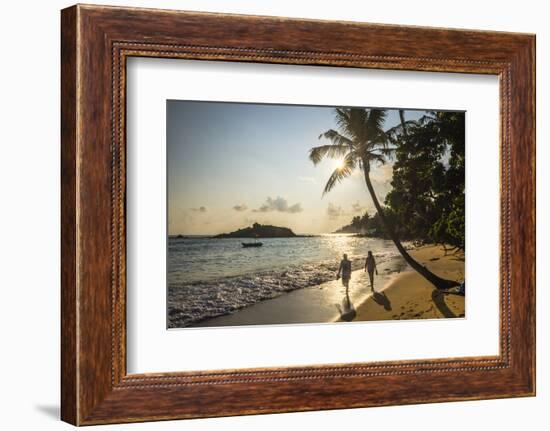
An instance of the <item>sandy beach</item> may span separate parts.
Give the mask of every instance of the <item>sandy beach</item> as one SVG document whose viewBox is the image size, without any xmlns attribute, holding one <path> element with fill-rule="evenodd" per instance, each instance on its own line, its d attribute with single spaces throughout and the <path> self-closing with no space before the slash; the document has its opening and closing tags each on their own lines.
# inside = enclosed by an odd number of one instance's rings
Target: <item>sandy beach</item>
<svg viewBox="0 0 550 431">
<path fill-rule="evenodd" d="M 388 320 L 452 318 L 465 317 L 465 297 L 461 295 L 443 293 L 434 288 L 430 283 L 413 270 L 408 270 L 401 273 L 384 286 L 382 290 L 370 296 L 361 304 L 357 308 L 356 321 Z M 425 246 L 411 251 L 411 255 L 433 272 L 444 278 L 460 281 L 464 281 L 464 254 L 450 254 L 446 255 L 442 247 L 432 246 Z"/>
<path fill-rule="evenodd" d="M 166 290 L 166 328 L 325 323 L 399 319 L 426 319 L 464 316 L 464 298 L 450 292 L 436 291 L 407 265 L 404 258 L 428 278 L 440 286 L 459 285 L 465 275 L 462 256 L 444 254 L 444 249 L 432 245 L 444 243 L 451 249 L 465 248 L 465 115 L 463 111 L 329 106 L 303 106 L 170 100 L 167 104 L 167 130 L 168 190 Z M 372 271 L 373 255 L 378 267 L 373 290 L 364 268 L 367 257 Z M 220 126 L 206 133 L 202 119 L 216 118 Z M 340 267 L 346 275 L 346 283 L 335 278 Z M 196 152 L 197 157 L 188 157 L 188 151 Z M 438 276 L 455 282 L 438 281 Z M 411 260 L 405 249 L 417 257 Z"/>
<path fill-rule="evenodd" d="M 191 326 L 200 327 L 303 323 L 324 323 L 342 321 L 365 321 L 411 319 L 428 319 L 448 317 L 463 317 L 465 313 L 464 296 L 440 293 L 419 275 L 408 267 L 403 259 L 399 256 L 378 265 L 379 276 L 375 276 L 375 293 L 371 292 L 368 276 L 363 270 L 354 271 L 347 291 L 340 280 L 333 280 L 319 285 L 293 291 L 242 309 L 234 313 L 205 320 Z M 464 280 L 464 266 L 463 255 L 446 254 L 441 246 L 424 246 L 410 251 L 412 256 L 440 276 L 459 281 Z"/>
</svg>

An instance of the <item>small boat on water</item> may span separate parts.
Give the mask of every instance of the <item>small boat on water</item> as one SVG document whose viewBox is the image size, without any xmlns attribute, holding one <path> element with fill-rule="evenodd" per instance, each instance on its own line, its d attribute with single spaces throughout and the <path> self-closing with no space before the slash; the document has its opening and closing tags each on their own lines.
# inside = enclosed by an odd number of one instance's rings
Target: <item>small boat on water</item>
<svg viewBox="0 0 550 431">
<path fill-rule="evenodd" d="M 253 247 L 260 247 L 264 244 L 262 242 L 258 242 L 246 243 L 242 242 L 244 243 L 241 243 L 244 248 Z"/>
</svg>

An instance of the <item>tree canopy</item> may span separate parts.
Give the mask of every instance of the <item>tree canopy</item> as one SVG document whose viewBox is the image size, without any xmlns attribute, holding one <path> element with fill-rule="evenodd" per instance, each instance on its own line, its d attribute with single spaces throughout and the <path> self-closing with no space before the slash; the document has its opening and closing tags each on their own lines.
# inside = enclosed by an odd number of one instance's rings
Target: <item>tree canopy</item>
<svg viewBox="0 0 550 431">
<path fill-rule="evenodd" d="M 385 203 L 400 228 L 404 230 L 403 237 L 450 245 L 459 249 L 465 248 L 465 114 L 461 112 L 440 112 L 431 112 L 418 121 L 408 122 L 387 134 L 395 147 L 392 184 L 392 189 L 386 197 Z"/>
<path fill-rule="evenodd" d="M 323 194 L 328 193 L 338 183 L 349 176 L 357 168 L 362 171 L 366 186 L 376 210 L 376 214 L 386 233 L 394 243 L 400 254 L 411 267 L 435 286 L 442 289 L 457 286 L 457 281 L 443 279 L 415 260 L 402 245 L 401 240 L 402 236 L 394 217 L 394 212 L 392 208 L 385 209 L 379 201 L 370 177 L 371 166 L 374 162 L 383 164 L 397 151 L 397 160 L 394 166 L 394 178 L 396 170 L 410 170 L 415 168 L 414 162 L 411 166 L 410 160 L 419 159 L 422 166 L 423 155 L 427 155 L 426 174 L 429 169 L 429 163 L 434 166 L 435 157 L 430 157 L 431 153 L 437 152 L 437 148 L 441 147 L 440 154 L 444 157 L 447 139 L 437 134 L 437 130 L 428 131 L 439 121 L 439 113 L 435 113 L 430 117 L 426 117 L 412 125 L 414 132 L 410 135 L 402 113 L 400 113 L 402 126 L 386 132 L 383 128 L 387 114 L 386 110 L 353 108 L 335 108 L 335 115 L 338 131 L 330 129 L 318 137 L 330 140 L 332 144 L 318 146 L 310 149 L 310 160 L 316 165 L 324 158 L 342 158 L 339 166 L 334 171 L 326 183 Z M 425 145 L 417 145 L 416 150 L 414 137 L 422 138 Z M 440 164 L 444 172 L 451 171 Z M 408 193 L 415 192 L 413 183 L 413 189 L 409 188 Z M 453 149 L 448 159 L 450 166 Z M 448 233 L 448 225 L 443 227 Z M 408 224 L 410 220 L 401 220 Z M 438 127 L 440 132 L 442 128 L 440 124 Z M 402 204 L 396 200 L 397 206 Z M 405 181 L 402 186 L 408 186 Z M 429 148 L 431 143 L 434 148 Z"/>
</svg>

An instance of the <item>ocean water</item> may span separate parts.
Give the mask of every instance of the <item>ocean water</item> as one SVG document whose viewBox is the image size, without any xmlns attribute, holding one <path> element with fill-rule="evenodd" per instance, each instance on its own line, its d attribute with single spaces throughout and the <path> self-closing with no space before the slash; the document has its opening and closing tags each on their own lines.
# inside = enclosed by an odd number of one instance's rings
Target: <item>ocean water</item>
<svg viewBox="0 0 550 431">
<path fill-rule="evenodd" d="M 362 238 L 349 235 L 329 234 L 311 237 L 260 239 L 264 246 L 256 248 L 245 248 L 240 244 L 251 240 L 238 238 L 220 239 L 200 237 L 190 237 L 183 239 L 168 237 L 168 326 L 172 328 L 188 326 L 209 318 L 232 313 L 240 309 L 264 300 L 273 298 L 290 291 L 320 284 L 334 279 L 343 253 L 347 253 L 354 270 L 363 268 L 368 249 L 373 252 L 378 264 L 399 255 L 392 241 L 374 238 Z"/>
</svg>

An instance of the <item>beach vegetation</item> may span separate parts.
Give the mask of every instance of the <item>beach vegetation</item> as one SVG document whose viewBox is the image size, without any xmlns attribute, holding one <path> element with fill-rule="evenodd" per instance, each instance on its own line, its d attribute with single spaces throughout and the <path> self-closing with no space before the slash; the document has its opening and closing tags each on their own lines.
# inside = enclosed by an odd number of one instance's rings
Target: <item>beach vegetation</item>
<svg viewBox="0 0 550 431">
<path fill-rule="evenodd" d="M 391 191 L 386 195 L 385 204 L 393 211 L 397 225 L 406 226 L 406 236 L 450 247 L 464 252 L 465 246 L 465 117 L 464 112 L 429 112 L 418 121 L 410 121 L 399 130 L 393 130 L 388 137 L 395 148 Z"/>
<path fill-rule="evenodd" d="M 326 139 L 329 143 L 311 148 L 309 155 L 310 160 L 316 165 L 326 158 L 336 159 L 341 161 L 327 180 L 323 191 L 323 195 L 331 191 L 338 183 L 351 176 L 355 170 L 360 170 L 363 174 L 366 187 L 376 210 L 377 217 L 386 234 L 393 242 L 404 259 L 411 267 L 435 286 L 442 289 L 459 285 L 456 281 L 443 279 L 418 262 L 410 255 L 402 244 L 399 234 L 401 229 L 397 227 L 403 215 L 396 212 L 395 207 L 400 206 L 399 196 L 395 195 L 390 208 L 384 208 L 378 198 L 370 176 L 372 166 L 376 164 L 384 164 L 395 157 L 402 163 L 397 169 L 407 168 L 413 174 L 414 164 L 405 166 L 406 153 L 413 157 L 425 157 L 422 152 L 417 154 L 412 151 L 400 153 L 402 143 L 413 145 L 414 140 L 420 130 L 413 129 L 409 132 L 411 126 L 404 121 L 404 113 L 400 112 L 401 124 L 390 130 L 383 130 L 388 112 L 382 109 L 336 108 L 334 111 L 335 115 L 336 129 L 330 129 L 319 135 L 319 139 Z M 449 215 L 447 223 L 451 222 L 454 229 L 459 230 L 460 218 L 455 212 L 454 219 Z M 434 232 L 447 231 L 447 225 L 442 221 L 439 228 L 433 226 Z M 452 159 L 452 153 L 447 163 L 459 163 L 459 160 Z M 424 120 L 418 122 L 418 127 L 422 128 Z M 434 126 L 430 132 L 434 133 L 438 128 Z M 396 169 L 394 164 L 393 176 L 396 177 Z M 423 149 L 430 155 L 429 148 Z M 414 193 L 410 199 L 414 200 Z"/>
</svg>

